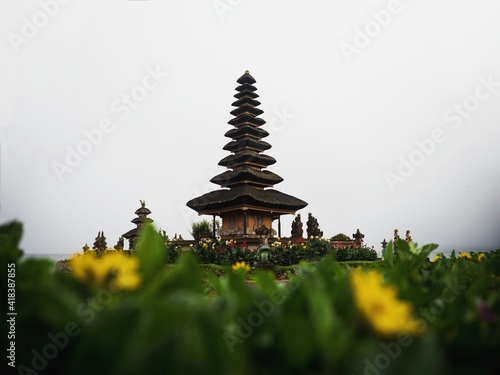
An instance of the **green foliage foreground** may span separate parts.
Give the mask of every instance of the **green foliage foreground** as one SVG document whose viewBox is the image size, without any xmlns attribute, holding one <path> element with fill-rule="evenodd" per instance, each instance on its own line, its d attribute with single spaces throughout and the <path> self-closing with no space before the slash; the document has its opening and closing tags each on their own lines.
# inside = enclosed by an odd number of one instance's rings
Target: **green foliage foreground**
<svg viewBox="0 0 500 375">
<path fill-rule="evenodd" d="M 221 278 L 203 271 L 192 254 L 182 255 L 175 267 L 165 267 L 165 253 L 162 239 L 152 227 L 146 227 L 135 254 L 138 260 L 120 262 L 121 256 L 115 255 L 116 265 L 102 262 L 94 266 L 85 259 L 72 263 L 77 269 L 71 274 L 54 271 L 54 263 L 48 260 L 22 259 L 18 246 L 21 235 L 21 224 L 13 223 L 0 227 L 1 265 L 5 271 L 8 264 L 15 264 L 15 294 L 15 339 L 6 338 L 10 323 L 6 321 L 6 297 L 2 304 L 2 338 L 7 347 L 15 348 L 15 368 L 8 367 L 8 357 L 2 366 L 21 374 L 121 375 L 132 374 L 456 374 L 497 374 L 500 343 L 500 251 L 466 257 L 443 257 L 431 263 L 425 260 L 436 246 L 430 245 L 419 248 L 413 243 L 399 242 L 396 257 L 391 243 L 385 251 L 383 261 L 374 263 L 368 272 L 339 264 L 329 255 L 316 263 L 302 263 L 296 276 L 292 275 L 289 284 L 277 283 L 271 274 L 256 271 L 253 284 L 244 281 L 244 270 L 232 271 L 229 267 Z M 2 286 L 2 295 L 7 296 L 7 284 L 5 277 Z M 120 289 L 117 274 L 126 286 Z M 133 279 L 127 278 L 127 272 L 133 273 Z"/>
</svg>

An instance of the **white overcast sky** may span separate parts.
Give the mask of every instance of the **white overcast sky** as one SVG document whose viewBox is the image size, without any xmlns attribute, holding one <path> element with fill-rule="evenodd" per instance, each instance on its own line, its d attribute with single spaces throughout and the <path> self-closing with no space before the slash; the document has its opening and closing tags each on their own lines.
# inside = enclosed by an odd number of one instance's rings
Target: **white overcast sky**
<svg viewBox="0 0 500 375">
<path fill-rule="evenodd" d="M 368 244 L 379 250 L 382 239 L 391 240 L 394 228 L 409 229 L 418 244 L 438 243 L 441 250 L 488 250 L 500 248 L 500 2 L 496 0 L 307 1 L 283 0 L 109 1 L 87 0 L 10 0 L 0 4 L 0 88 L 1 202 L 0 223 L 18 219 L 26 226 L 22 246 L 27 253 L 72 253 L 93 242 L 97 232 L 103 229 L 111 248 L 120 235 L 133 228 L 132 219 L 141 199 L 145 201 L 157 226 L 188 239 L 191 222 L 202 218 L 185 206 L 186 201 L 217 187 L 208 180 L 225 169 L 216 165 L 227 153 L 223 149 L 237 79 L 248 69 L 255 79 L 272 148 L 267 153 L 278 160 L 270 169 L 285 179 L 275 188 L 304 200 L 310 205 L 300 211 L 304 220 L 311 211 L 327 237 L 341 232 L 350 235 L 360 228 Z M 65 165 L 68 152 L 79 148 L 87 154 L 58 178 L 53 165 Z M 101 123 L 106 127 L 101 142 L 86 148 L 84 131 L 95 134 Z M 139 101 L 127 112 L 122 98 L 132 92 Z M 290 234 L 291 215 L 282 219 L 283 234 Z M 149 71 L 159 71 L 155 82 Z M 425 155 L 416 143 L 428 148 Z M 401 165 L 410 159 L 416 166 Z"/>
</svg>

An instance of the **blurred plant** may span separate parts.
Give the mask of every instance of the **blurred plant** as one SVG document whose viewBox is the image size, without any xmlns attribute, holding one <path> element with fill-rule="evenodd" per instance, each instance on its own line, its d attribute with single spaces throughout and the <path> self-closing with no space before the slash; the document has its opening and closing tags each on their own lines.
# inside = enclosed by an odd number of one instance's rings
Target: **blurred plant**
<svg viewBox="0 0 500 375">
<path fill-rule="evenodd" d="M 500 366 L 496 356 L 500 349 L 500 249 L 482 256 L 471 251 L 471 259 L 464 261 L 454 253 L 433 263 L 426 260 L 437 245 L 419 246 L 399 240 L 397 256 L 393 250 L 393 243 L 389 243 L 380 262 L 373 262 L 365 269 L 354 269 L 336 261 L 332 250 L 317 262 L 302 262 L 291 275 L 288 283 L 277 283 L 269 272 L 255 271 L 251 283 L 227 265 L 221 277 L 207 272 L 198 264 L 196 251 L 183 253 L 174 266 L 165 266 L 167 254 L 162 236 L 149 224 L 144 227 L 135 252 L 126 260 L 124 254 L 105 254 L 100 258 L 90 257 L 103 263 L 83 263 L 71 274 L 54 271 L 54 262 L 44 259 L 24 259 L 19 248 L 22 228 L 18 222 L 0 227 L 1 266 L 15 265 L 16 321 L 16 364 L 18 373 L 47 375 L 58 374 L 85 375 L 91 374 L 130 375 L 141 373 L 156 374 L 324 374 L 382 373 L 390 375 L 409 374 L 497 374 Z M 113 291 L 111 285 L 122 268 L 127 269 L 142 280 L 133 288 Z M 230 241 L 206 242 L 197 244 L 199 249 L 223 248 L 226 252 L 238 248 L 245 251 L 245 245 Z M 307 243 L 276 241 L 276 252 L 290 250 L 307 253 Z M 0 321 L 2 332 L 8 332 L 7 319 Z M 120 266 L 107 261 L 108 257 L 119 257 Z M 1 283 L 2 294 L 8 296 L 8 283 Z M 2 335 L 5 348 L 11 345 L 7 335 Z M 7 304 L 1 304 L 5 317 Z"/>
<path fill-rule="evenodd" d="M 417 334 L 421 332 L 421 325 L 412 316 L 412 307 L 408 302 L 402 301 L 397 298 L 397 289 L 393 286 L 384 284 L 383 276 L 379 272 L 374 270 L 366 272 L 360 269 L 356 269 L 351 272 L 350 281 L 353 289 L 355 302 L 365 318 L 375 330 L 385 336 L 391 336 L 395 337 L 399 334 L 404 333 Z"/>
<path fill-rule="evenodd" d="M 462 252 L 459 254 L 460 258 L 465 259 L 471 260 L 473 259 L 471 255 L 469 254 L 471 253 Z"/>
<path fill-rule="evenodd" d="M 89 254 L 73 256 L 70 262 L 73 275 L 81 282 L 98 287 L 102 287 L 108 285 L 115 289 L 122 289 L 133 290 L 137 288 L 141 281 L 141 277 L 138 273 L 138 258 L 128 256 L 121 253 L 109 253 L 99 257 Z"/>
<path fill-rule="evenodd" d="M 249 270 L 251 269 L 250 267 L 247 263 L 243 262 L 237 262 L 232 266 L 232 270 L 235 271 L 242 270 L 245 272 L 251 271 Z"/>
</svg>

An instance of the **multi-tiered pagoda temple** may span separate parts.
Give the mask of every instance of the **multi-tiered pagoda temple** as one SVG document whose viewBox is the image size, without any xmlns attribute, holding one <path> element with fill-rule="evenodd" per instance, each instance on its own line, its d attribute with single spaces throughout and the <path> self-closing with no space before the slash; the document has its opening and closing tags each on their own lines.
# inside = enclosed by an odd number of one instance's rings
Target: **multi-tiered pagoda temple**
<svg viewBox="0 0 500 375">
<path fill-rule="evenodd" d="M 141 206 L 134 213 L 138 216 L 130 221 L 135 224 L 136 224 L 136 228 L 134 228 L 122 235 L 125 238 L 129 241 L 129 249 L 132 250 L 136 247 L 138 238 L 139 238 L 140 231 L 144 224 L 153 222 L 153 220 L 147 217 L 151 212 L 145 205 L 145 201 L 140 200 Z"/>
<path fill-rule="evenodd" d="M 187 206 L 201 214 L 212 215 L 215 220 L 216 215 L 222 218 L 221 237 L 256 237 L 264 227 L 271 231 L 273 221 L 278 219 L 278 236 L 281 236 L 280 216 L 286 214 L 294 214 L 298 210 L 307 206 L 307 202 L 270 188 L 284 180 L 272 171 L 262 170 L 277 162 L 274 158 L 263 153 L 272 147 L 269 143 L 261 140 L 270 134 L 260 127 L 266 122 L 258 116 L 264 112 L 257 108 L 261 103 L 257 99 L 255 80 L 247 71 L 237 81 L 240 85 L 235 89 L 239 92 L 233 96 L 237 99 L 231 106 L 237 107 L 230 113 L 236 117 L 228 122 L 233 127 L 224 135 L 232 140 L 222 148 L 232 154 L 222 159 L 218 164 L 230 169 L 210 179 L 214 183 L 220 185 L 222 189 L 210 192 L 187 202 Z"/>
</svg>

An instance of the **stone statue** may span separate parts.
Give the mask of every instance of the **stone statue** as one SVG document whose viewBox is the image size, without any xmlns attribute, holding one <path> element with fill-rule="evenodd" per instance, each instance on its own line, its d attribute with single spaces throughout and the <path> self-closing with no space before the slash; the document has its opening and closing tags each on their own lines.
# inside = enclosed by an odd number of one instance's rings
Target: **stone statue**
<svg viewBox="0 0 500 375">
<path fill-rule="evenodd" d="M 353 234 L 353 238 L 354 238 L 358 245 L 361 245 L 363 241 L 365 235 L 361 233 L 359 229 L 357 229 L 356 233 Z"/>
<path fill-rule="evenodd" d="M 307 234 L 308 238 L 313 237 L 321 237 L 323 236 L 323 232 L 319 229 L 319 224 L 316 218 L 310 213 L 308 215 L 308 219 L 306 224 L 307 226 Z"/>
<path fill-rule="evenodd" d="M 301 220 L 301 216 L 302 215 L 298 214 L 292 223 L 291 228 L 291 234 L 292 238 L 303 238 L 303 224 Z"/>
<path fill-rule="evenodd" d="M 400 239 L 400 237 L 398 233 L 398 229 L 395 229 L 394 232 L 394 243 L 396 244 L 398 239 Z"/>
<path fill-rule="evenodd" d="M 412 240 L 412 238 L 410 234 L 410 230 L 407 230 L 406 232 L 405 239 L 407 243 L 410 243 Z"/>
<path fill-rule="evenodd" d="M 93 245 L 93 247 L 96 251 L 97 254 L 101 254 L 106 250 L 107 246 L 106 237 L 104 236 L 104 232 L 99 231 L 97 236 Z"/>
<path fill-rule="evenodd" d="M 124 246 L 124 239 L 121 235 L 118 240 L 116 245 L 114 247 L 115 250 L 123 250 Z"/>
<path fill-rule="evenodd" d="M 387 242 L 385 239 L 384 237 L 384 239 L 381 243 L 383 251 L 385 249 L 388 243 Z"/>
<path fill-rule="evenodd" d="M 394 241 L 393 245 L 394 249 L 394 253 L 396 256 L 397 248 L 397 242 L 400 238 L 400 237 L 398 233 L 398 229 L 395 229 L 394 232 Z"/>
</svg>

